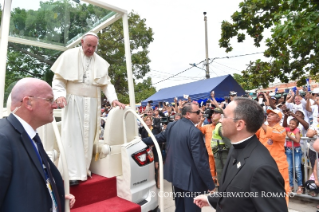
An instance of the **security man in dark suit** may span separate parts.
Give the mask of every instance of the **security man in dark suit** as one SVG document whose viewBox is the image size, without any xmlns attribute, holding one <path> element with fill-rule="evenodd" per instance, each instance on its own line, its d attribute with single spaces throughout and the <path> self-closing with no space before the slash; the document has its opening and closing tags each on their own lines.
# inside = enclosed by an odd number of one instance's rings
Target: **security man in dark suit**
<svg viewBox="0 0 319 212">
<path fill-rule="evenodd" d="M 194 199 L 194 203 L 200 207 L 207 206 L 211 206 L 215 208 L 217 212 L 232 212 L 236 211 L 245 212 L 261 211 L 268 212 L 288 212 L 285 196 L 284 181 L 279 171 L 276 163 L 269 152 L 257 138 L 255 134 L 264 121 L 263 109 L 259 106 L 257 102 L 244 97 L 237 97 L 227 106 L 221 119 L 222 126 L 222 134 L 226 137 L 230 139 L 233 145 L 230 150 L 227 161 L 224 168 L 222 178 L 223 181 L 218 193 L 213 193 L 209 196 L 201 195 Z"/>
<path fill-rule="evenodd" d="M 53 111 L 57 106 L 53 99 L 53 93 L 51 87 L 45 82 L 41 80 L 32 78 L 26 78 L 17 82 L 12 91 L 11 96 L 11 111 L 14 111 L 8 117 L 0 120 L 0 212 L 47 212 L 51 211 L 56 212 L 64 212 L 65 203 L 65 198 L 70 200 L 70 207 L 72 207 L 75 201 L 74 196 L 69 194 L 65 196 L 62 178 L 59 172 L 44 150 L 40 139 L 36 132 L 36 128 L 53 121 Z"/>
<path fill-rule="evenodd" d="M 164 167 L 164 179 L 165 179 L 173 184 L 175 192 L 175 203 L 177 212 L 195 212 L 202 210 L 193 203 L 193 198 L 203 192 L 212 191 L 215 187 L 210 171 L 208 160 L 208 156 L 202 134 L 194 125 L 199 122 L 201 117 L 201 112 L 197 103 L 186 103 L 182 109 L 183 118 L 177 121 L 168 124 L 166 130 L 155 136 L 158 142 L 161 143 L 166 141 L 166 159 Z M 149 145 L 153 143 L 150 137 L 142 140 Z"/>
</svg>

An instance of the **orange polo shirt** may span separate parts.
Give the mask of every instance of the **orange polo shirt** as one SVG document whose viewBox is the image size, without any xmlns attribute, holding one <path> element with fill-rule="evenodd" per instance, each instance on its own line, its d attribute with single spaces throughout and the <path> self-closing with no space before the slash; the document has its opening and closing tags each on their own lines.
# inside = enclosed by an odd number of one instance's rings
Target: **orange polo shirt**
<svg viewBox="0 0 319 212">
<path fill-rule="evenodd" d="M 289 191 L 289 183 L 288 164 L 286 156 L 285 151 L 284 145 L 286 136 L 286 131 L 284 127 L 282 127 L 278 122 L 274 127 L 267 126 L 267 131 L 266 133 L 262 127 L 255 133 L 257 137 L 263 145 L 267 148 L 277 164 L 279 171 L 281 174 L 285 182 L 285 190 L 288 195 Z M 289 197 L 287 194 L 286 198 L 287 206 L 289 202 Z"/>
<path fill-rule="evenodd" d="M 278 122 L 274 127 L 267 126 L 267 132 L 265 132 L 261 127 L 256 133 L 256 135 L 260 141 L 269 151 L 271 155 L 274 159 L 276 162 L 279 170 L 281 169 L 288 168 L 288 164 L 286 156 L 285 151 L 284 145 L 286 136 L 286 131 L 284 127 L 280 126 L 280 125 Z"/>
<path fill-rule="evenodd" d="M 215 164 L 214 158 L 211 146 L 212 133 L 215 128 L 215 125 L 211 124 L 207 125 L 205 125 L 201 127 L 200 128 L 197 124 L 197 128 L 205 135 L 205 144 L 208 154 L 209 158 L 209 162 L 211 174 L 214 180 L 216 179 L 216 175 Z"/>
</svg>

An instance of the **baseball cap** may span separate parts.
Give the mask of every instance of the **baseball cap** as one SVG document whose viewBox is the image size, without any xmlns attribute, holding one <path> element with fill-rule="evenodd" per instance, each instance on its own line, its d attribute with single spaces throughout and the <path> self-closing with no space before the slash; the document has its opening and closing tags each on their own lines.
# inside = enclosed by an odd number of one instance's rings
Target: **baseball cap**
<svg viewBox="0 0 319 212">
<path fill-rule="evenodd" d="M 233 91 L 230 91 L 229 96 L 232 96 L 237 95 L 237 92 Z"/>
<path fill-rule="evenodd" d="M 305 115 L 303 111 L 299 109 L 294 112 L 296 113 L 298 111 L 302 113 L 304 115 Z"/>
<path fill-rule="evenodd" d="M 312 92 L 312 93 L 317 94 L 319 94 L 319 88 L 315 88 Z"/>
<path fill-rule="evenodd" d="M 282 116 L 282 112 L 277 109 L 274 110 L 268 109 L 267 112 L 268 115 L 270 112 L 276 113 L 280 118 L 281 120 Z"/>
<path fill-rule="evenodd" d="M 220 108 L 215 108 L 213 111 L 215 112 L 213 113 L 217 113 L 224 114 L 222 109 Z"/>
</svg>

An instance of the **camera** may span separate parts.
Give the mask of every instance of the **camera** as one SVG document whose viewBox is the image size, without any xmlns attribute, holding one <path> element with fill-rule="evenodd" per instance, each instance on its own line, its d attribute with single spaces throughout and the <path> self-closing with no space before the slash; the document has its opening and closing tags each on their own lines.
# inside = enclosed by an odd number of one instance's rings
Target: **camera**
<svg viewBox="0 0 319 212">
<path fill-rule="evenodd" d="M 290 111 L 290 109 L 286 108 L 288 109 L 283 110 L 284 113 L 285 111 L 285 113 Z"/>
<path fill-rule="evenodd" d="M 206 118 L 210 117 L 209 116 L 209 114 L 203 114 L 202 116 Z"/>
<path fill-rule="evenodd" d="M 210 118 L 214 112 L 212 109 L 208 108 L 207 108 L 204 113 L 203 116 L 203 117 L 208 118 Z"/>
<path fill-rule="evenodd" d="M 171 117 L 161 117 L 160 119 L 160 123 L 165 124 L 167 125 L 169 122 L 173 122 L 174 120 L 174 116 L 169 116 Z"/>
</svg>

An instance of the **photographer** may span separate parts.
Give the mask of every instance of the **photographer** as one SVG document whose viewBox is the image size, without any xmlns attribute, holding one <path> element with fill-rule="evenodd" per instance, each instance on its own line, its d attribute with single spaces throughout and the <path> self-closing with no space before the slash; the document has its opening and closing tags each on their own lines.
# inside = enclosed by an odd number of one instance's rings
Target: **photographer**
<svg viewBox="0 0 319 212">
<path fill-rule="evenodd" d="M 154 135 L 160 133 L 162 131 L 161 126 L 160 120 L 161 116 L 159 115 L 159 111 L 157 108 L 154 112 L 153 121 L 153 123 L 152 123 L 155 133 L 153 133 Z"/>
</svg>

